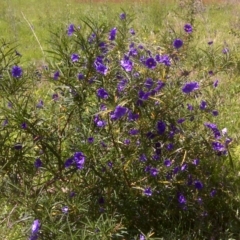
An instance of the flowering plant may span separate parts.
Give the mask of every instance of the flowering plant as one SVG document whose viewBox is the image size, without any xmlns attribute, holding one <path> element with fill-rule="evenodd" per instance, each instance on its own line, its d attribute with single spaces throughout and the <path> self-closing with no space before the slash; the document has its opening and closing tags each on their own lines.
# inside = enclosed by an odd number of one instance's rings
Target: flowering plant
<svg viewBox="0 0 240 240">
<path fill-rule="evenodd" d="M 1 161 L 2 168 L 17 187 L 26 189 L 26 204 L 34 218 L 29 239 L 57 239 L 62 234 L 70 232 L 71 238 L 81 239 L 87 235 L 90 239 L 131 238 L 137 235 L 143 240 L 148 233 L 154 232 L 156 237 L 162 237 L 172 223 L 181 225 L 181 229 L 193 231 L 207 227 L 211 230 L 223 228 L 222 218 L 226 217 L 221 210 L 222 205 L 229 210 L 226 192 L 229 187 L 225 173 L 229 169 L 225 163 L 231 162 L 230 144 L 232 140 L 228 135 L 226 128 L 216 123 L 218 114 L 218 82 L 212 73 L 220 70 L 225 71 L 225 53 L 217 57 L 216 68 L 203 68 L 202 62 L 194 61 L 191 44 L 196 29 L 189 23 L 184 24 L 177 37 L 170 31 L 162 46 L 142 42 L 130 24 L 129 15 L 123 12 L 114 26 L 99 23 L 91 19 L 83 20 L 80 27 L 72 23 L 63 30 L 53 33 L 51 51 L 53 61 L 43 73 L 42 81 L 46 79 L 50 93 L 43 99 L 36 98 L 32 91 L 39 76 L 23 69 L 15 56 L 4 68 L 1 92 L 8 102 L 3 106 L 2 143 L 2 151 L 7 153 Z"/>
</svg>

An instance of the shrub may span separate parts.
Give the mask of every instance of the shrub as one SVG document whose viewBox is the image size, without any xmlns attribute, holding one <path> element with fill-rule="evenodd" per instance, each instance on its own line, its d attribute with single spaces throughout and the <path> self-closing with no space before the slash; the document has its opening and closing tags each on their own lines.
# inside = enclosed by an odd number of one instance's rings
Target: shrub
<svg viewBox="0 0 240 240">
<path fill-rule="evenodd" d="M 228 192 L 232 187 L 228 180 L 230 168 L 229 162 L 233 165 L 229 148 L 231 139 L 223 128 L 215 123 L 218 101 L 217 83 L 210 72 L 216 70 L 203 67 L 209 56 L 208 50 L 203 52 L 202 62 L 189 62 L 193 58 L 191 44 L 195 29 L 189 24 L 183 26 L 184 31 L 179 32 L 177 37 L 170 31 L 164 39 L 164 44 L 159 46 L 142 42 L 129 27 L 130 21 L 127 14 L 121 16 L 115 26 L 110 27 L 90 19 L 83 20 L 80 28 L 73 24 L 67 28 L 54 33 L 51 40 L 51 53 L 54 60 L 45 73 L 42 81 L 47 81 L 53 92 L 45 96 L 45 101 L 35 98 L 28 88 L 30 80 L 37 81 L 30 73 L 21 70 L 18 64 L 9 62 L 3 74 L 4 81 L 1 90 L 6 100 L 11 103 L 11 108 L 3 107 L 4 117 L 10 122 L 2 127 L 2 151 L 7 153 L 2 160 L 2 167 L 15 187 L 29 214 L 34 217 L 30 239 L 62 239 L 71 236 L 71 239 L 117 239 L 130 238 L 142 234 L 141 239 L 152 236 L 157 237 L 166 237 L 172 230 L 183 236 L 188 231 L 193 237 L 202 236 L 219 238 L 221 233 L 225 233 L 229 227 L 229 222 L 237 223 Z M 212 54 L 211 59 L 218 59 L 215 67 L 224 71 L 225 56 L 221 52 L 217 55 Z"/>
</svg>

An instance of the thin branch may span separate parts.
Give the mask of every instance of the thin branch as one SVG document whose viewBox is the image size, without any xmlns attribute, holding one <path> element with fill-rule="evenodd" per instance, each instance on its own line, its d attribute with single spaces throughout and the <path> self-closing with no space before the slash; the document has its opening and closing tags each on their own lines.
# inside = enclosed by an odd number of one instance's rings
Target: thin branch
<svg viewBox="0 0 240 240">
<path fill-rule="evenodd" d="M 35 38 L 38 43 L 44 57 L 45 59 L 45 54 L 40 42 L 35 32 L 36 31 L 34 31 L 32 26 L 23 13 L 22 11 L 21 13 L 22 15 L 25 21 L 26 21 L 30 28 Z"/>
</svg>

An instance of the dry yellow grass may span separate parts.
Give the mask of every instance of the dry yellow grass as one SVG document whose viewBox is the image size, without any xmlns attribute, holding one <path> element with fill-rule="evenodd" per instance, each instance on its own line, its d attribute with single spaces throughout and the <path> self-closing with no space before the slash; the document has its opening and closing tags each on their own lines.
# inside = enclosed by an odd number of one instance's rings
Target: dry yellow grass
<svg viewBox="0 0 240 240">
<path fill-rule="evenodd" d="M 72 0 L 72 1 L 80 3 L 119 3 L 126 3 L 124 4 L 135 2 L 144 3 L 149 4 L 155 0 L 130 0 L 132 1 L 126 0 Z M 240 1 L 238 0 L 195 0 L 196 2 L 198 1 L 203 4 L 205 5 L 212 4 L 240 4 Z M 159 2 L 163 3 L 164 2 L 166 3 L 173 2 L 177 3 L 181 0 L 159 0 Z"/>
<path fill-rule="evenodd" d="M 220 4 L 224 3 L 227 4 L 225 3 L 233 4 L 237 4 L 238 3 L 239 5 L 240 2 L 237 0 L 200 0 L 200 2 L 202 2 L 204 4 Z"/>
</svg>

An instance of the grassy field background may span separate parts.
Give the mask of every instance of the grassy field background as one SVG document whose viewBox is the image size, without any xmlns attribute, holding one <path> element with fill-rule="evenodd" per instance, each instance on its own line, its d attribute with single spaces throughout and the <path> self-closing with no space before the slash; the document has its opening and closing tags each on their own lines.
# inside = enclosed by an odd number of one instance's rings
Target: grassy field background
<svg viewBox="0 0 240 240">
<path fill-rule="evenodd" d="M 0 24 L 2 36 L 12 41 L 17 41 L 19 45 L 19 49 L 23 54 L 23 59 L 27 61 L 34 59 L 39 60 L 44 58 L 38 42 L 36 40 L 36 36 L 44 50 L 47 46 L 46 42 L 49 38 L 49 31 L 62 24 L 66 25 L 72 22 L 77 23 L 82 16 L 94 16 L 95 18 L 104 19 L 110 22 L 120 11 L 121 7 L 134 15 L 137 20 L 133 23 L 138 30 L 147 29 L 145 32 L 147 38 L 151 31 L 161 31 L 161 27 L 167 11 L 174 8 L 177 4 L 181 4 L 181 1 L 147 0 L 130 1 L 92 0 L 68 0 L 50 1 L 22 0 L 0 1 Z M 238 17 L 237 13 L 239 6 L 236 6 L 237 1 L 227 1 L 205 0 L 197 2 L 196 6 L 199 10 L 199 23 L 202 28 L 202 34 L 207 39 L 225 39 L 230 37 L 228 33 L 230 25 L 238 21 Z M 170 15 L 169 19 L 173 20 Z M 33 31 L 37 35 L 34 36 Z M 204 41 L 204 37 L 200 38 Z"/>
</svg>

